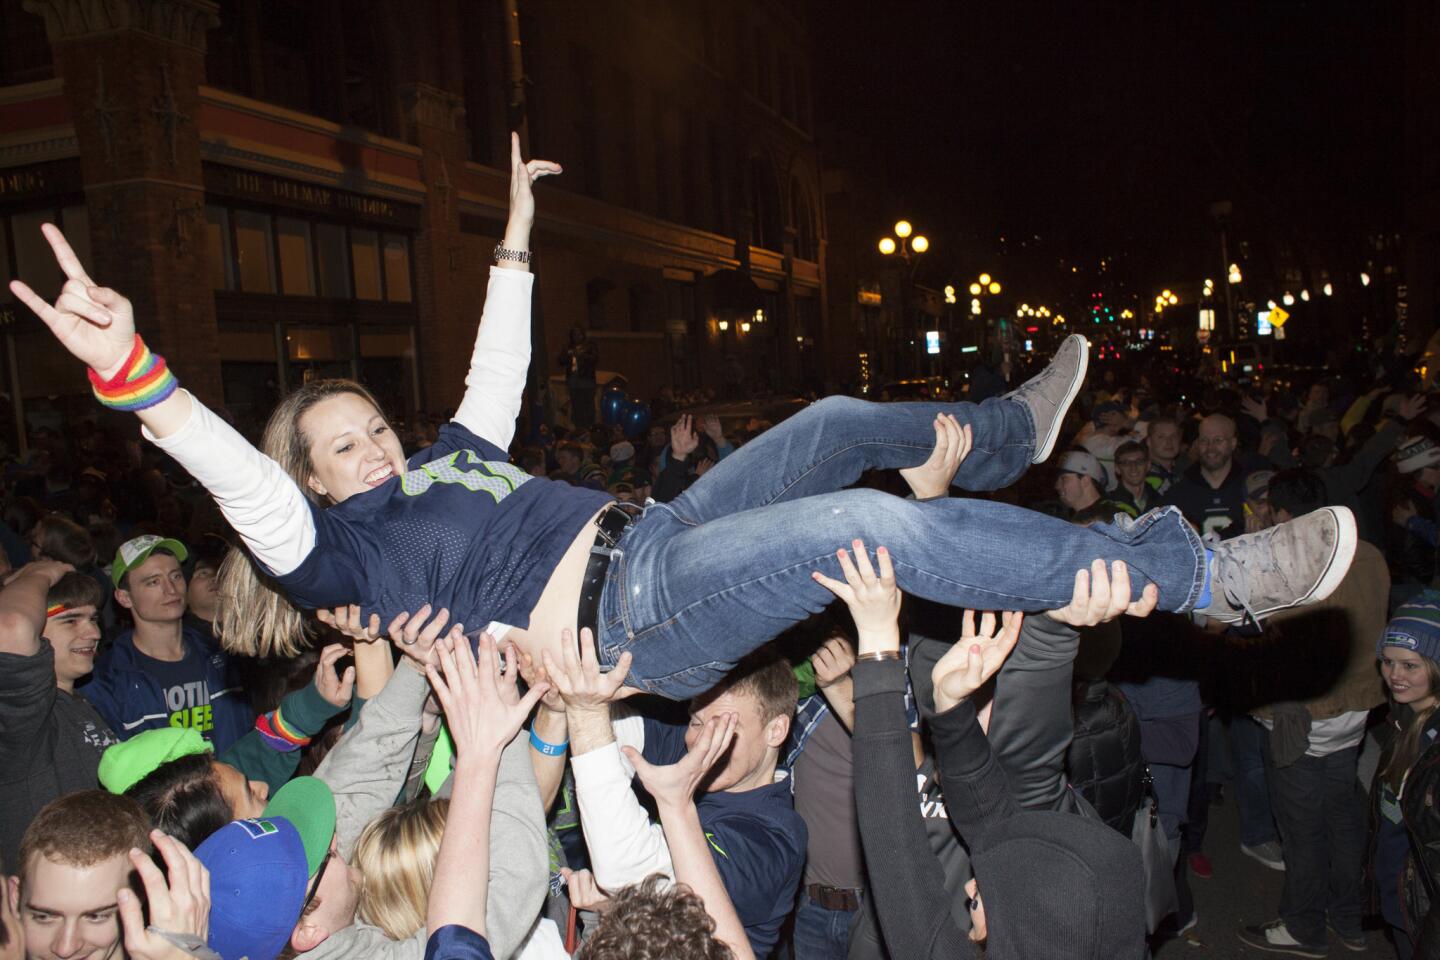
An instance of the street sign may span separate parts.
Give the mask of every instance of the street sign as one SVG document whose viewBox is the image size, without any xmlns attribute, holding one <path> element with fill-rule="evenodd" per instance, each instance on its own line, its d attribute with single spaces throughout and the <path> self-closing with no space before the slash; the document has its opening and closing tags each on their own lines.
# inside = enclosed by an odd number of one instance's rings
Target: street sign
<svg viewBox="0 0 1440 960">
<path fill-rule="evenodd" d="M 926 350 L 927 354 L 935 355 L 941 353 L 940 335 L 939 331 L 934 330 L 925 332 L 926 346 Z"/>
<path fill-rule="evenodd" d="M 1269 323 L 1276 328 L 1283 327 L 1290 315 L 1282 308 L 1277 306 L 1270 311 Z"/>
</svg>

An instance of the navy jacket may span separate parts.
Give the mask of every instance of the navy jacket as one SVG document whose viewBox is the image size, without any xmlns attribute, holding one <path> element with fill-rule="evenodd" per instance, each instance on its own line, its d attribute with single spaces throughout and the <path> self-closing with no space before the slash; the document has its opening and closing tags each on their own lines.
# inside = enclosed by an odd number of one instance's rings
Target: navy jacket
<svg viewBox="0 0 1440 960">
<path fill-rule="evenodd" d="M 92 677 L 76 691 L 92 704 L 122 741 L 145 730 L 174 726 L 195 727 L 213 744 L 217 754 L 222 753 L 252 728 L 256 717 L 246 698 L 239 676 L 233 669 L 228 658 L 208 633 L 187 625 L 182 630 L 189 664 L 193 669 L 185 678 L 191 689 L 170 691 L 174 704 L 167 702 L 167 692 L 161 680 L 145 668 L 143 655 L 135 648 L 132 628 L 121 633 L 111 648 L 98 658 Z"/>
</svg>

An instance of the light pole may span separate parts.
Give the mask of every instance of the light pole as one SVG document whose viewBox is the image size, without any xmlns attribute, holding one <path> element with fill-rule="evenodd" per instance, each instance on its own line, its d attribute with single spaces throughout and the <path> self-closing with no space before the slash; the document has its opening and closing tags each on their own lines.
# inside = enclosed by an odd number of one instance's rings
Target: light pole
<svg viewBox="0 0 1440 960">
<path fill-rule="evenodd" d="M 930 246 L 928 239 L 922 234 L 915 233 L 911 222 L 902 218 L 893 226 L 893 236 L 887 235 L 880 239 L 877 246 L 881 254 L 888 258 L 898 256 L 905 264 L 904 278 L 901 287 L 901 327 L 900 333 L 902 341 L 908 334 L 907 328 L 911 289 L 919 257 L 926 253 Z"/>
</svg>

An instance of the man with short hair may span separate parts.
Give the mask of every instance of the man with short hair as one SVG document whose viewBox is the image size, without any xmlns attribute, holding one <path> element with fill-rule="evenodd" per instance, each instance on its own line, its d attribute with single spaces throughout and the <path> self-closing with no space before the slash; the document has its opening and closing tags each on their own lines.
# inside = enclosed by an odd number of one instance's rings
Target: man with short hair
<svg viewBox="0 0 1440 960">
<path fill-rule="evenodd" d="M 116 602 L 130 612 L 135 626 L 121 633 L 110 650 L 96 662 L 93 676 L 81 691 L 122 739 L 148 729 L 170 726 L 198 729 L 222 753 L 252 728 L 255 718 L 226 654 L 204 631 L 185 625 L 186 583 L 180 564 L 188 557 L 185 547 L 175 540 L 148 534 L 123 543 L 117 552 L 112 568 Z"/>
<path fill-rule="evenodd" d="M 605 477 L 603 471 L 595 464 L 587 459 L 584 448 L 575 443 L 565 442 L 556 449 L 556 462 L 564 479 L 574 485 L 592 487 L 598 489 L 604 489 Z"/>
<path fill-rule="evenodd" d="M 17 864 L 22 834 L 36 813 L 56 798 L 76 790 L 95 789 L 102 752 L 118 739 L 92 706 L 74 693 L 75 682 L 91 672 L 100 638 L 96 610 L 103 597 L 94 579 L 55 561 L 39 561 L 22 568 L 0 591 L 0 863 Z"/>
<path fill-rule="evenodd" d="M 132 887 L 133 866 L 128 853 L 133 849 L 150 851 L 149 826 L 143 813 L 132 800 L 96 790 L 87 790 L 68 794 L 44 806 L 25 830 L 15 865 L 18 874 L 9 878 L 7 894 L 20 919 L 29 960 L 119 960 L 124 957 L 118 890 Z"/>
<path fill-rule="evenodd" d="M 1150 469 L 1150 455 L 1145 445 L 1137 441 L 1129 441 L 1121 445 L 1115 450 L 1114 463 L 1118 480 L 1111 494 L 1111 499 L 1130 507 L 1136 516 L 1147 511 L 1158 502 L 1159 496 L 1147 480 Z"/>
<path fill-rule="evenodd" d="M 1164 499 L 1166 503 L 1178 506 L 1185 517 L 1202 536 L 1214 533 L 1224 540 L 1245 533 L 1245 472 L 1235 459 L 1237 432 L 1235 421 L 1222 414 L 1214 414 L 1201 421 L 1197 445 L 1199 461 L 1184 472 L 1170 488 Z"/>
<path fill-rule="evenodd" d="M 1150 422 L 1146 440 L 1150 463 L 1150 471 L 1146 479 L 1158 496 L 1164 496 L 1186 466 L 1183 455 L 1183 432 L 1178 421 L 1172 417 L 1158 417 Z"/>
<path fill-rule="evenodd" d="M 564 696 L 578 803 L 596 881 L 602 889 L 617 890 L 657 872 L 673 879 L 674 872 L 663 829 L 652 821 L 630 788 L 635 769 L 625 755 L 639 755 L 653 765 L 678 763 L 710 718 L 733 714 L 738 719 L 733 746 L 703 782 L 695 803 L 717 868 L 757 957 L 768 957 L 795 902 L 807 848 L 807 828 L 793 807 L 788 783 L 776 773 L 797 701 L 797 684 L 788 663 L 765 647 L 746 658 L 715 688 L 691 702 L 688 726 L 632 714 L 611 716 L 611 705 L 623 683 L 625 668 L 601 675 L 589 630 L 582 632 L 582 657 L 578 663 L 567 654 L 563 671 L 546 655 L 546 669 Z"/>
</svg>

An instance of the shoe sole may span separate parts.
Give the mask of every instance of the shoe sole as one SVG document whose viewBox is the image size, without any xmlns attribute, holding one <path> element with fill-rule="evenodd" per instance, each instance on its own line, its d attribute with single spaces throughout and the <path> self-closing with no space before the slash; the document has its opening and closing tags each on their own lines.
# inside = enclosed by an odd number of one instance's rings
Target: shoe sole
<svg viewBox="0 0 1440 960">
<path fill-rule="evenodd" d="M 1267 952 L 1307 958 L 1311 960 L 1324 960 L 1328 955 L 1328 951 L 1323 952 L 1305 948 L 1301 946 L 1288 946 L 1270 943 L 1262 938 L 1250 938 L 1243 933 L 1237 935 L 1241 943 L 1248 947 Z"/>
<path fill-rule="evenodd" d="M 1046 460 L 1051 454 L 1057 441 L 1065 416 L 1084 382 L 1088 368 L 1089 341 L 1082 335 L 1078 335 L 1081 341 L 1081 354 L 1079 366 L 1063 401 L 1058 407 L 1048 435 L 1044 443 L 1032 458 L 1032 463 L 1040 463 Z"/>
<path fill-rule="evenodd" d="M 1282 860 L 1278 862 L 1267 860 L 1241 846 L 1241 853 L 1247 856 L 1264 866 L 1277 872 L 1285 872 L 1285 867 Z"/>
<path fill-rule="evenodd" d="M 1305 595 L 1289 603 L 1254 611 L 1255 619 L 1261 619 L 1278 612 L 1319 602 L 1328 598 L 1340 584 L 1349 570 L 1358 544 L 1358 534 L 1354 514 L 1346 507 L 1322 507 L 1336 518 L 1337 543 L 1317 584 Z M 1240 611 L 1237 615 L 1214 618 L 1222 622 L 1233 623 L 1245 620 L 1245 611 Z"/>
</svg>

